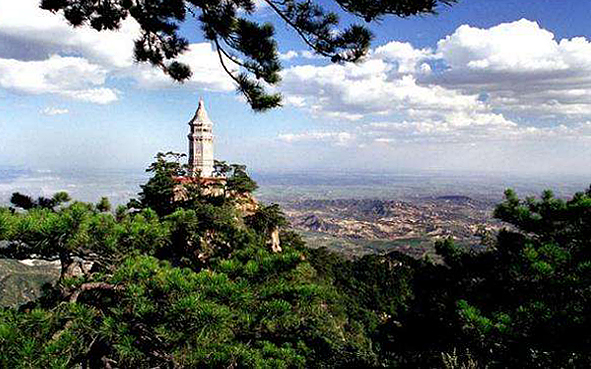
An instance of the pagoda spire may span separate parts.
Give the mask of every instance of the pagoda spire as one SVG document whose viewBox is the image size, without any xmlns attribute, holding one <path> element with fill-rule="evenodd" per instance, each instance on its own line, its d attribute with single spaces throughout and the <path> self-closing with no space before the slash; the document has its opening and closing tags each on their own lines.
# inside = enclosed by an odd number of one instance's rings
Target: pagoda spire
<svg viewBox="0 0 591 369">
<path fill-rule="evenodd" d="M 203 98 L 199 99 L 198 107 L 192 119 L 190 120 L 189 125 L 197 125 L 208 124 L 212 125 L 213 124 L 208 115 L 207 111 L 206 111 Z"/>
</svg>

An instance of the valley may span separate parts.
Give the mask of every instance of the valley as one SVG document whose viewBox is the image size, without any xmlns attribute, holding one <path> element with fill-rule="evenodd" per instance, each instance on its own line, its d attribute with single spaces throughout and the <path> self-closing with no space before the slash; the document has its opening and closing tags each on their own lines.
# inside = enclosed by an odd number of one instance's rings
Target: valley
<svg viewBox="0 0 591 369">
<path fill-rule="evenodd" d="M 310 247 L 325 247 L 336 250 L 352 257 L 370 253 L 380 253 L 397 250 L 415 257 L 434 256 L 434 240 L 451 237 L 460 245 L 473 248 L 482 247 L 502 227 L 502 223 L 492 218 L 492 213 L 495 203 L 489 200 L 479 200 L 464 196 L 439 196 L 400 200 L 360 199 L 348 199 L 320 200 L 312 199 L 281 202 L 282 207 L 293 229 L 302 235 Z"/>
</svg>

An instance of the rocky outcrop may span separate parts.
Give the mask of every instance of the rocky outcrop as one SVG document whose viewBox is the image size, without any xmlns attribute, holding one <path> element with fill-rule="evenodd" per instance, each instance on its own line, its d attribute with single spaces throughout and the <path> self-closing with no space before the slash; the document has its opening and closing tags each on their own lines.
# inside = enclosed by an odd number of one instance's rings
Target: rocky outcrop
<svg viewBox="0 0 591 369">
<path fill-rule="evenodd" d="M 232 194 L 228 195 L 235 199 L 235 206 L 242 216 L 245 217 L 253 215 L 257 210 L 259 205 L 255 197 L 250 193 L 243 193 L 239 194 Z"/>
<path fill-rule="evenodd" d="M 235 204 L 237 209 L 243 218 L 254 215 L 257 211 L 259 209 L 259 205 L 255 197 L 250 193 L 243 193 L 241 194 L 234 194 Z M 280 246 L 279 227 L 274 227 L 267 231 L 267 244 L 273 252 L 277 253 L 282 251 L 281 244 Z"/>
<path fill-rule="evenodd" d="M 81 277 L 90 274 L 92 268 L 95 262 L 82 259 L 78 257 L 74 257 L 69 264 L 67 264 L 66 270 L 62 271 L 62 274 L 66 277 Z"/>
<path fill-rule="evenodd" d="M 279 230 L 276 226 L 274 229 L 269 232 L 269 238 L 267 242 L 273 252 L 276 253 L 281 252 L 282 250 L 280 243 Z"/>
<path fill-rule="evenodd" d="M 185 177 L 174 177 L 174 181 L 178 183 L 173 189 L 173 195 L 174 201 L 185 201 L 189 199 L 189 195 L 187 187 L 194 186 L 198 187 L 202 195 L 207 196 L 224 196 L 224 189 L 226 182 L 226 178 L 216 177 L 207 178 L 199 177 L 183 176 Z"/>
</svg>

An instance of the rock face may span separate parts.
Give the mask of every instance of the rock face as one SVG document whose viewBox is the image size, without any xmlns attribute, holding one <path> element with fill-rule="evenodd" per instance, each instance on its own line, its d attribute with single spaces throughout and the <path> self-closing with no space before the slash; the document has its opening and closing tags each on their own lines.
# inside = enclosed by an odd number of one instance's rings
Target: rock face
<svg viewBox="0 0 591 369">
<path fill-rule="evenodd" d="M 240 213 L 243 218 L 245 217 L 254 215 L 258 209 L 259 205 L 255 197 L 250 193 L 244 193 L 242 194 L 232 194 L 236 201 L 235 205 L 237 209 Z M 277 253 L 282 251 L 281 244 L 280 246 L 279 227 L 274 227 L 267 232 L 267 244 L 273 252 Z"/>
<path fill-rule="evenodd" d="M 85 260 L 81 258 L 75 257 L 65 272 L 66 275 L 72 277 L 79 277 L 90 274 L 90 272 L 95 262 Z"/>
<path fill-rule="evenodd" d="M 254 215 L 257 210 L 259 206 L 257 201 L 255 197 L 250 193 L 243 193 L 241 194 L 231 193 L 226 196 L 233 197 L 236 201 L 235 205 L 237 209 L 243 217 Z"/>
<path fill-rule="evenodd" d="M 254 215 L 258 209 L 259 205 L 255 197 L 250 193 L 245 193 L 241 194 L 232 194 L 236 200 L 235 206 L 240 213 L 243 218 L 245 217 Z M 268 231 L 267 236 L 267 243 L 273 252 L 277 253 L 282 251 L 281 244 L 280 246 L 279 227 L 274 227 Z"/>
<path fill-rule="evenodd" d="M 270 232 L 269 239 L 267 242 L 268 245 L 270 245 L 272 251 L 276 253 L 283 251 L 280 245 L 279 229 L 276 227 Z"/>
<path fill-rule="evenodd" d="M 212 196 L 220 196 L 224 195 L 224 187 L 226 183 L 226 178 L 216 177 L 207 178 L 186 176 L 187 177 L 174 177 L 173 179 L 178 183 L 173 190 L 174 201 L 184 201 L 188 200 L 187 186 L 197 186 L 200 190 L 201 194 L 205 196 L 211 195 Z"/>
</svg>

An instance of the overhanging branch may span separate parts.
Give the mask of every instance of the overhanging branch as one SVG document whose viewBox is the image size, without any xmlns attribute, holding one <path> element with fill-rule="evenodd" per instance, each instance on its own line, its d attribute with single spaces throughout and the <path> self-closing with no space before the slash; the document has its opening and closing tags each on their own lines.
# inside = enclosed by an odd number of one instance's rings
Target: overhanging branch
<svg viewBox="0 0 591 369">
<path fill-rule="evenodd" d="M 288 25 L 294 29 L 308 46 L 314 50 L 318 53 L 326 57 L 332 57 L 335 55 L 330 54 L 318 49 L 317 46 L 312 43 L 296 24 L 291 21 L 274 3 L 270 0 L 264 0 Z"/>
</svg>

